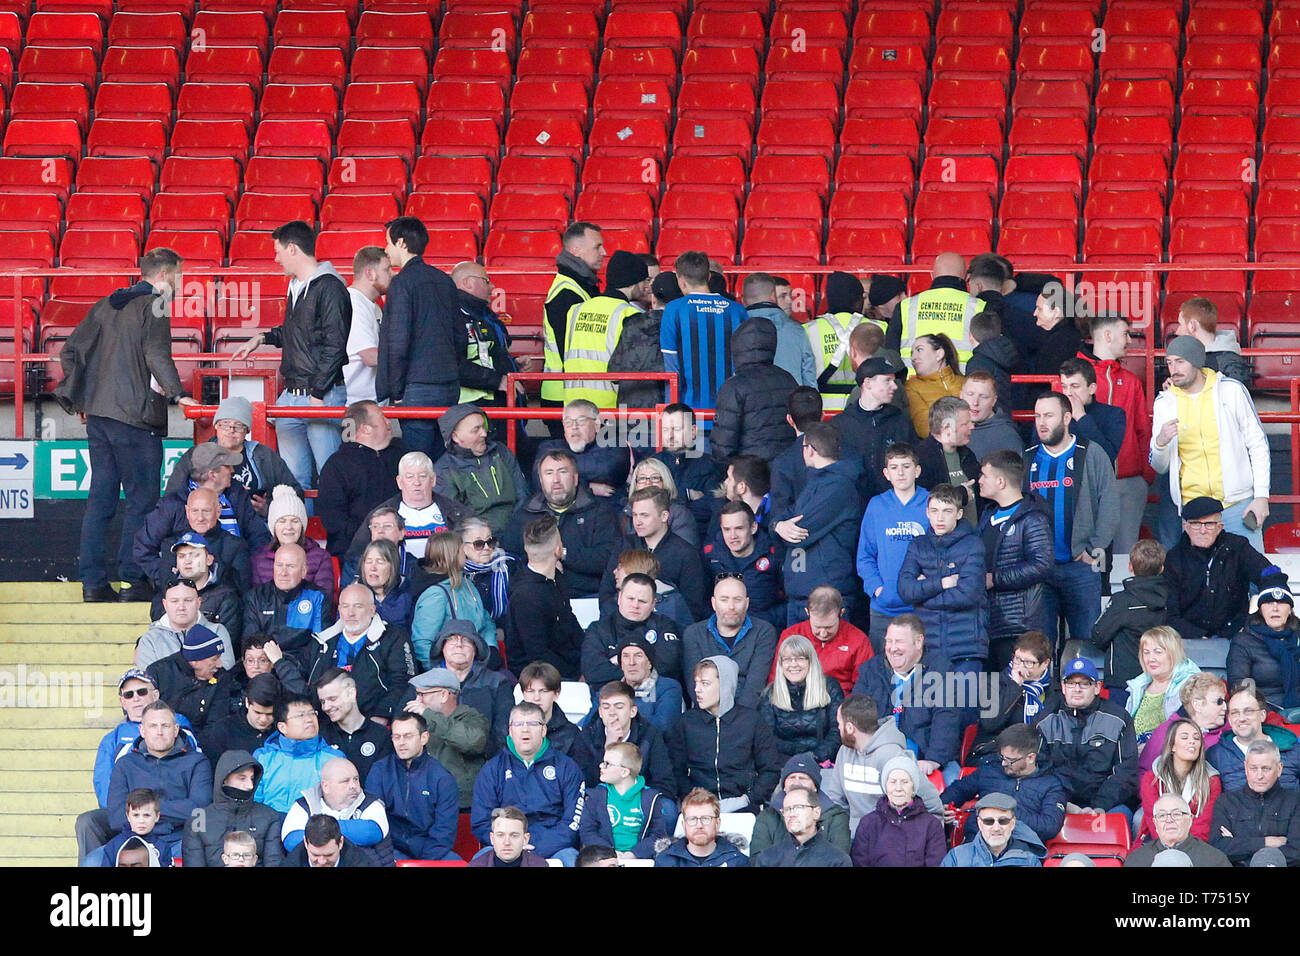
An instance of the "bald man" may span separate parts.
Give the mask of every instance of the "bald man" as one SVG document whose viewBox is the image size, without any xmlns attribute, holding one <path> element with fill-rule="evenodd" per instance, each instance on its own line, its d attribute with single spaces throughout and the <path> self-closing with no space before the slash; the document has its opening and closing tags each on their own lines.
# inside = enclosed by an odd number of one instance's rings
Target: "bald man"
<svg viewBox="0 0 1300 956">
<path fill-rule="evenodd" d="M 333 622 L 328 596 L 318 589 L 306 583 L 307 564 L 305 551 L 297 544 L 282 544 L 275 551 L 271 580 L 246 592 L 244 615 L 244 634 L 266 633 L 271 635 L 286 654 L 291 655 L 305 672 L 315 654 L 314 634 L 323 630 Z"/>
<path fill-rule="evenodd" d="M 292 854 L 302 845 L 307 822 L 312 815 L 323 814 L 338 820 L 340 830 L 348 842 L 368 848 L 378 857 L 381 865 L 393 865 L 393 853 L 387 816 L 382 800 L 363 792 L 357 768 L 346 758 L 333 758 L 322 764 L 319 782 L 300 796 L 288 810 L 282 826 L 282 838 L 286 851 Z"/>
<path fill-rule="evenodd" d="M 367 586 L 357 583 L 343 589 L 338 599 L 338 623 L 314 635 L 315 647 L 306 682 L 313 684 L 332 667 L 348 670 L 356 685 L 357 706 L 364 715 L 371 718 L 386 718 L 401 707 L 410 680 L 416 673 L 409 631 L 398 625 L 387 623 L 376 613 L 373 595 Z"/>
<path fill-rule="evenodd" d="M 265 521 L 261 522 L 262 534 L 254 541 L 253 536 L 237 537 L 220 526 L 222 506 L 218 494 L 210 488 L 200 487 L 190 491 L 178 491 L 164 497 L 136 534 L 133 545 L 134 559 L 147 575 L 156 589 L 161 590 L 176 573 L 174 545 L 187 531 L 202 534 L 214 559 L 214 567 L 218 575 L 236 584 L 242 593 L 252 587 L 250 549 L 270 540 Z"/>
<path fill-rule="evenodd" d="M 945 334 L 956 344 L 962 365 L 969 360 L 974 345 L 969 338 L 970 319 L 984 308 L 984 303 L 967 291 L 965 281 L 966 269 L 964 259 L 956 253 L 946 252 L 936 256 L 931 269 L 931 283 L 929 289 L 901 301 L 896 309 L 900 320 L 898 343 L 887 339 L 885 346 L 898 349 L 905 363 L 910 357 L 912 344 L 918 336 L 929 334 Z"/>
</svg>

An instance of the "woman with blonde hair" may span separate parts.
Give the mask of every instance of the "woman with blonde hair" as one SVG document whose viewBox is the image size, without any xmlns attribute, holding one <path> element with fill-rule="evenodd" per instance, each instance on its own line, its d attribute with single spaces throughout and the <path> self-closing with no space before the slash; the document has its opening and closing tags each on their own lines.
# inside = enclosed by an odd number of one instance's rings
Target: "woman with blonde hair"
<svg viewBox="0 0 1300 956">
<path fill-rule="evenodd" d="M 1154 731 L 1172 715 L 1182 703 L 1179 692 L 1183 684 L 1201 669 L 1187 658 L 1181 637 L 1175 629 L 1165 624 L 1145 631 L 1139 641 L 1139 659 L 1143 672 L 1128 682 L 1129 697 L 1125 705 L 1128 713 L 1133 717 L 1139 746 L 1143 746 Z"/>
<path fill-rule="evenodd" d="M 628 494 L 646 487 L 661 487 L 668 492 L 671 502 L 669 512 L 669 530 L 697 548 L 700 544 L 698 527 L 688 505 L 679 499 L 676 484 L 667 465 L 658 458 L 648 457 L 639 462 L 629 475 Z M 630 502 L 623 507 L 623 534 L 628 535 L 633 534 L 630 521 Z"/>
<path fill-rule="evenodd" d="M 815 649 L 808 638 L 793 634 L 779 646 L 774 679 L 766 688 L 759 713 L 772 730 L 777 749 L 786 757 L 811 751 L 819 762 L 833 759 L 841 746 L 836 713 L 844 695 L 838 681 L 825 676 Z"/>
<path fill-rule="evenodd" d="M 1157 840 L 1156 822 L 1153 817 L 1153 806 L 1160 797 L 1171 794 L 1182 798 L 1190 806 L 1193 816 L 1190 835 L 1209 842 L 1213 807 L 1222 789 L 1217 770 L 1206 759 L 1207 746 L 1201 730 L 1193 719 L 1180 719 L 1173 722 L 1162 743 L 1159 756 L 1155 758 L 1152 769 L 1146 772 L 1141 785 L 1142 812 L 1143 816 L 1140 835 L 1151 840 Z"/>
<path fill-rule="evenodd" d="M 416 601 L 411 628 L 413 649 L 418 663 L 422 669 L 429 669 L 432 646 L 442 628 L 448 621 L 458 619 L 472 622 L 489 649 L 488 668 L 494 670 L 502 666 L 498 628 L 484 607 L 477 589 L 465 573 L 465 559 L 460 535 L 451 531 L 441 531 L 430 536 L 421 566 L 430 576 L 431 580 Z"/>
</svg>

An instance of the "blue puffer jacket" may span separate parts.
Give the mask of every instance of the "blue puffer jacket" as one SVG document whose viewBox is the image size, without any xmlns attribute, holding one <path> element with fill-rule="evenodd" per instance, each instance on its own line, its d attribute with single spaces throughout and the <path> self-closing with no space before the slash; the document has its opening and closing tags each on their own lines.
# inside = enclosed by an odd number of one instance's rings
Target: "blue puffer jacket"
<svg viewBox="0 0 1300 956">
<path fill-rule="evenodd" d="M 1038 627 L 1041 614 L 1042 584 L 1051 573 L 1054 565 L 1052 527 L 1041 500 L 1035 494 L 1022 499 L 1012 516 L 995 528 L 991 525 L 997 506 L 986 508 L 980 518 L 979 533 L 985 548 L 986 570 L 993 574 L 993 588 L 988 591 L 989 613 L 989 634 L 992 639 L 1018 637 L 1021 633 Z"/>
<path fill-rule="evenodd" d="M 678 813 L 676 803 L 652 787 L 645 786 L 641 792 L 641 809 L 644 821 L 639 840 L 632 850 L 633 855 L 640 859 L 651 859 L 655 856 L 654 847 L 658 840 L 671 837 Z M 596 845 L 614 847 L 612 823 L 609 814 L 607 785 L 602 784 L 587 791 L 580 824 L 580 842 L 582 846 Z"/>
<path fill-rule="evenodd" d="M 833 585 L 843 594 L 855 593 L 859 586 L 854 561 L 859 529 L 863 512 L 858 489 L 861 479 L 861 464 L 859 459 L 835 461 L 821 469 L 808 469 L 806 483 L 788 514 L 772 515 L 772 524 L 800 515 L 799 525 L 809 532 L 801 545 L 788 548 L 784 561 L 783 578 L 788 599 L 805 599 L 820 585 Z"/>
<path fill-rule="evenodd" d="M 1001 855 L 994 858 L 982 836 L 978 835 L 972 841 L 951 849 L 941 863 L 941 867 L 1040 867 L 1046 855 L 1046 848 L 1030 828 L 1017 819 L 1011 839 Z"/>
<path fill-rule="evenodd" d="M 199 752 L 182 736 L 168 753 L 160 758 L 151 754 L 141 737 L 114 765 L 110 781 L 107 810 L 110 827 L 118 832 L 128 829 L 125 800 L 132 789 L 146 788 L 161 792 L 161 818 L 152 831 L 154 835 L 165 836 L 184 826 L 195 808 L 205 807 L 212 802 L 213 772 L 208 758 Z"/>
<path fill-rule="evenodd" d="M 308 740 L 293 740 L 277 732 L 269 737 L 264 745 L 253 752 L 253 757 L 263 768 L 264 772 L 254 795 L 254 801 L 268 805 L 280 813 L 286 813 L 302 793 L 319 783 L 320 768 L 330 759 L 345 756 L 340 750 L 326 743 L 320 735 Z"/>
<path fill-rule="evenodd" d="M 1011 777 L 1002 770 L 999 756 L 993 756 L 980 764 L 974 773 L 955 781 L 946 788 L 941 796 L 944 804 L 953 803 L 959 807 L 967 801 L 992 793 L 1003 793 L 1016 800 L 1016 815 L 1018 822 L 1024 823 L 1045 843 L 1056 836 L 1062 828 L 1069 796 L 1061 780 L 1054 775 L 1039 770 L 1027 777 Z M 965 830 L 969 838 L 977 831 L 977 826 L 972 819 Z"/>
<path fill-rule="evenodd" d="M 394 849 L 413 859 L 440 860 L 453 851 L 459 816 L 459 790 L 456 780 L 436 759 L 422 752 L 408 763 L 393 754 L 373 765 L 365 781 L 365 792 L 381 799 L 385 805 Z"/>
<path fill-rule="evenodd" d="M 943 765 L 958 758 L 961 731 L 958 710 L 948 706 L 904 706 L 897 715 L 898 728 L 918 749 L 917 757 Z M 861 666 L 853 693 L 865 693 L 875 701 L 878 713 L 883 721 L 893 712 L 892 695 L 892 669 L 883 654 L 873 657 Z M 922 686 L 917 689 L 917 696 L 924 701 L 926 697 L 924 690 L 930 678 L 927 672 L 935 672 L 935 677 L 942 678 L 951 668 L 951 663 L 942 654 L 926 649 L 912 681 L 922 680 Z"/>
<path fill-rule="evenodd" d="M 474 835 L 484 844 L 489 844 L 492 810 L 504 806 L 516 806 L 527 815 L 531 840 L 538 855 L 549 859 L 561 850 L 576 846 L 585 792 L 582 772 L 572 759 L 552 748 L 549 739 L 545 741 L 531 763 L 527 764 L 516 754 L 513 741 L 508 739 L 506 747 L 482 767 L 475 782 L 471 813 L 471 825 Z"/>
<path fill-rule="evenodd" d="M 900 599 L 910 604 L 925 625 L 926 645 L 952 661 L 987 658 L 988 652 L 988 602 L 985 584 L 985 555 L 983 543 L 967 522 L 960 520 L 954 529 L 941 537 L 928 530 L 924 536 L 912 540 L 897 581 Z M 941 578 L 958 574 L 956 587 L 943 589 Z"/>
</svg>

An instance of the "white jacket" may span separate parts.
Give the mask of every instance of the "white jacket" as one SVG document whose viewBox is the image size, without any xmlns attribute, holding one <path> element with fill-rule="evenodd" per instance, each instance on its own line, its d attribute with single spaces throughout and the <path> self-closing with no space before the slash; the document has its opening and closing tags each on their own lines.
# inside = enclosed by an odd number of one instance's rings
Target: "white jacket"
<svg viewBox="0 0 1300 956">
<path fill-rule="evenodd" d="M 1226 505 L 1247 499 L 1268 497 L 1270 488 L 1270 458 L 1267 440 L 1247 388 L 1235 380 L 1207 371 L 1207 376 L 1213 376 L 1212 393 L 1220 445 L 1219 454 Z M 1172 497 L 1181 510 L 1183 499 L 1180 489 L 1180 462 L 1177 436 L 1164 449 L 1157 446 L 1159 433 L 1165 424 L 1177 417 L 1177 397 L 1172 386 L 1157 397 L 1154 406 L 1149 461 L 1157 473 L 1168 473 Z"/>
</svg>

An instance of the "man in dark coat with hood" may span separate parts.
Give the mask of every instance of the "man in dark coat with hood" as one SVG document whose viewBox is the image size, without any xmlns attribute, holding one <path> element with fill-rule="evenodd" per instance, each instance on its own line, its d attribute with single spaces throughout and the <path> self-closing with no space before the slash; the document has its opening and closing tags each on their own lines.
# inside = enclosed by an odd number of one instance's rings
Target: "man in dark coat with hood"
<svg viewBox="0 0 1300 956">
<path fill-rule="evenodd" d="M 261 765 L 246 750 L 229 750 L 218 759 L 214 782 L 213 802 L 205 807 L 195 809 L 183 836 L 183 867 L 221 867 L 225 835 L 238 830 L 247 832 L 256 843 L 258 865 L 272 867 L 281 865 L 284 854 L 281 838 L 281 815 L 268 806 L 252 799 L 263 773 Z"/>
<path fill-rule="evenodd" d="M 798 383 L 788 372 L 774 365 L 777 343 L 777 328 L 768 318 L 754 317 L 743 322 L 731 333 L 731 348 L 735 373 L 718 388 L 710 451 L 717 461 L 724 463 L 735 454 L 756 454 L 769 459 L 783 451 L 794 437 L 794 431 L 786 421 L 786 401 Z"/>
</svg>

